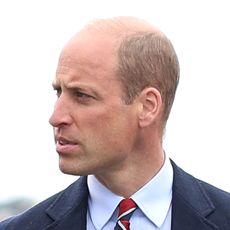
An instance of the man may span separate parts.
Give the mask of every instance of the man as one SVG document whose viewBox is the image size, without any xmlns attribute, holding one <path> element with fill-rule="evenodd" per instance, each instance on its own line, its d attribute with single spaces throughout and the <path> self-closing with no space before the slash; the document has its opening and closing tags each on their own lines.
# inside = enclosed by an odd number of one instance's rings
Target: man
<svg viewBox="0 0 230 230">
<path fill-rule="evenodd" d="M 173 47 L 165 35 L 155 27 L 139 19 L 128 17 L 119 17 L 110 19 L 98 20 L 88 25 L 75 35 L 67 44 L 61 53 L 53 86 L 57 93 L 57 101 L 50 122 L 54 129 L 56 148 L 59 155 L 59 164 L 61 172 L 82 176 L 78 180 L 63 191 L 44 201 L 20 215 L 11 218 L 0 224 L 0 229 L 57 230 L 131 229 L 146 230 L 150 229 L 173 230 L 230 230 L 230 194 L 214 187 L 191 176 L 178 167 L 174 162 L 169 160 L 162 147 L 162 137 L 174 98 L 179 78 L 179 64 Z"/>
</svg>

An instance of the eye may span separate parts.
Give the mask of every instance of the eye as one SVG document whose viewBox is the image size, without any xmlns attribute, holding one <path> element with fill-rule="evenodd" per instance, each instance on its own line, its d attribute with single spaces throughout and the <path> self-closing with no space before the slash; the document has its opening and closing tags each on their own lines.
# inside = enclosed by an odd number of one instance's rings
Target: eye
<svg viewBox="0 0 230 230">
<path fill-rule="evenodd" d="M 89 103 L 92 101 L 90 100 L 95 98 L 89 94 L 81 92 L 82 91 L 78 91 L 74 93 L 75 95 L 76 100 L 80 103 L 85 104 L 89 104 Z"/>
<path fill-rule="evenodd" d="M 80 100 L 89 100 L 90 98 L 94 98 L 92 96 L 86 93 L 85 93 L 78 91 L 76 93 L 75 91 L 75 96 Z"/>
<path fill-rule="evenodd" d="M 75 94 L 77 98 L 86 99 L 92 98 L 93 97 L 85 93 L 79 91 L 75 93 Z"/>
</svg>

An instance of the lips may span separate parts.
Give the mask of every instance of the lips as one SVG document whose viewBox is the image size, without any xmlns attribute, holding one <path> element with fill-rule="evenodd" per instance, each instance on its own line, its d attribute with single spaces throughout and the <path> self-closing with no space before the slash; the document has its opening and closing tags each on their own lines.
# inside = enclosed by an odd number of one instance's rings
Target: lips
<svg viewBox="0 0 230 230">
<path fill-rule="evenodd" d="M 55 138 L 56 142 L 56 151 L 60 154 L 66 154 L 71 153 L 75 150 L 78 145 L 78 142 L 64 138 L 65 137 L 57 137 Z"/>
<path fill-rule="evenodd" d="M 61 145 L 75 144 L 78 144 L 76 142 L 72 141 L 69 140 L 62 137 L 58 137 L 56 140 L 57 143 Z"/>
</svg>

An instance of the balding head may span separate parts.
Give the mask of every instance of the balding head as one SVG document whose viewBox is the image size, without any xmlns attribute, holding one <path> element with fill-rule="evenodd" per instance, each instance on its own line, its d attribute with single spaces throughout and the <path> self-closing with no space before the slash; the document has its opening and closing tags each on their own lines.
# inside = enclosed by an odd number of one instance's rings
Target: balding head
<svg viewBox="0 0 230 230">
<path fill-rule="evenodd" d="M 91 34 L 92 42 L 95 36 L 107 37 L 112 43 L 114 48 L 111 53 L 116 59 L 116 63 L 113 69 L 117 77 L 121 82 L 123 87 L 124 93 L 123 101 L 127 104 L 131 104 L 135 98 L 139 95 L 141 91 L 147 87 L 154 87 L 160 92 L 163 103 L 162 122 L 161 126 L 163 130 L 169 115 L 173 103 L 176 90 L 179 79 L 179 65 L 176 53 L 169 39 L 158 29 L 149 23 L 137 18 L 131 17 L 115 17 L 115 18 L 95 20 L 91 22 L 82 29 L 72 40 L 73 43 L 79 35 L 86 34 Z"/>
<path fill-rule="evenodd" d="M 122 16 L 124 17 L 118 17 L 107 19 L 101 19 L 95 20 L 91 22 L 82 29 L 85 30 L 90 30 L 94 32 L 98 32 L 108 34 L 115 37 L 123 37 L 139 32 L 155 32 L 162 33 L 161 31 L 149 23 L 141 19 L 136 18 L 132 17 Z"/>
</svg>

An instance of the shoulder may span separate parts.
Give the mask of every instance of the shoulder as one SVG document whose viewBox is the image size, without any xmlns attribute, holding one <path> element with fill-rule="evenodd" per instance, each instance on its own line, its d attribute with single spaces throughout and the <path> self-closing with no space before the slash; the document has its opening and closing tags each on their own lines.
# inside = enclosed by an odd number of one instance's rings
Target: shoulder
<svg viewBox="0 0 230 230">
<path fill-rule="evenodd" d="M 85 192 L 86 186 L 86 180 L 84 177 L 79 179 L 73 183 L 68 187 L 62 191 L 54 195 L 39 203 L 22 213 L 18 215 L 9 218 L 1 222 L 0 223 L 0 229 L 3 230 L 29 229 L 33 230 L 36 229 L 43 229 L 49 225 L 53 222 L 54 216 L 57 213 L 63 212 L 63 216 L 65 211 L 67 212 L 73 205 L 73 204 L 78 197 L 76 194 L 77 193 L 81 194 Z M 82 185 L 84 185 L 83 187 L 82 189 Z"/>
<path fill-rule="evenodd" d="M 215 223 L 221 223 L 227 230 L 230 225 L 230 193 L 222 190 L 206 182 L 196 178 L 183 170 L 176 165 L 173 161 L 171 161 L 173 168 L 174 174 L 173 191 L 176 202 L 183 202 L 187 207 L 189 207 L 196 212 L 201 214 L 201 215 L 206 217 L 210 220 Z"/>
<path fill-rule="evenodd" d="M 194 192 L 192 191 L 197 191 L 197 189 L 200 189 L 200 192 L 204 192 L 216 201 L 221 202 L 227 203 L 230 202 L 230 193 L 214 186 L 204 181 L 197 178 L 186 172 L 175 164 L 172 160 L 171 162 L 173 167 L 174 175 L 174 186 L 176 186 L 178 192 L 183 192 L 188 191 L 190 195 Z"/>
</svg>

